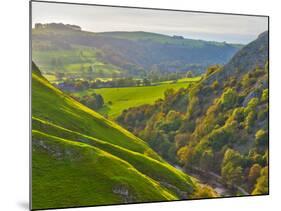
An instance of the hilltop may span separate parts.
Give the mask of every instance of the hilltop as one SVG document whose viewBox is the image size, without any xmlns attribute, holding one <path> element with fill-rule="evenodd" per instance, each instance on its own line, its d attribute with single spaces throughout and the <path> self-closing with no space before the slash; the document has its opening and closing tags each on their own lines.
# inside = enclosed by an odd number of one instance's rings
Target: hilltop
<svg viewBox="0 0 281 211">
<path fill-rule="evenodd" d="M 108 75 L 143 76 L 151 72 L 156 73 L 179 72 L 190 70 L 199 75 L 207 66 L 215 64 L 224 64 L 243 46 L 241 45 L 190 39 L 187 39 L 177 35 L 169 36 L 155 33 L 138 31 L 134 32 L 107 32 L 97 33 L 84 31 L 78 26 L 51 23 L 43 25 L 37 24 L 37 28 L 32 29 L 32 41 L 33 56 L 34 60 L 44 72 L 49 71 L 53 72 L 63 69 L 69 73 L 85 69 L 86 71 L 89 66 L 94 67 L 94 72 L 98 75 Z M 59 55 L 60 59 L 56 60 Z"/>
</svg>

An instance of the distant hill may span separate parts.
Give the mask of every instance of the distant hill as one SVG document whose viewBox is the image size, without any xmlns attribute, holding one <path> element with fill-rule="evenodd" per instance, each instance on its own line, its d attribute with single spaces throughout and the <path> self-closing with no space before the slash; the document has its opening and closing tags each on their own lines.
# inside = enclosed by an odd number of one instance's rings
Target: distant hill
<svg viewBox="0 0 281 211">
<path fill-rule="evenodd" d="M 140 31 L 134 32 L 112 32 L 96 33 L 83 31 L 77 26 L 73 27 L 73 25 L 49 24 L 47 25 L 41 25 L 32 30 L 32 39 L 33 59 L 44 71 L 53 69 L 49 67 L 54 63 L 54 53 L 48 54 L 42 52 L 53 52 L 64 51 L 64 54 L 55 54 L 56 57 L 61 57 L 59 63 L 65 63 L 62 66 L 68 69 L 68 65 L 79 64 L 74 58 L 72 61 L 64 57 L 66 52 L 72 52 L 78 49 L 91 48 L 94 52 L 91 59 L 81 58 L 85 65 L 99 61 L 105 64 L 110 64 L 112 69 L 123 72 L 127 75 L 140 75 L 144 72 L 156 71 L 161 72 L 168 72 L 192 70 L 196 73 L 200 73 L 208 66 L 214 64 L 224 64 L 243 46 L 241 45 L 206 41 L 200 40 L 186 39 L 178 35 L 172 36 Z"/>
<path fill-rule="evenodd" d="M 57 208 L 122 203 L 157 201 L 191 198 L 201 189 L 201 185 L 187 175 L 166 162 L 142 140 L 138 138 L 120 126 L 106 119 L 94 111 L 84 106 L 53 86 L 42 76 L 38 67 L 32 62 L 32 209 Z"/>
</svg>

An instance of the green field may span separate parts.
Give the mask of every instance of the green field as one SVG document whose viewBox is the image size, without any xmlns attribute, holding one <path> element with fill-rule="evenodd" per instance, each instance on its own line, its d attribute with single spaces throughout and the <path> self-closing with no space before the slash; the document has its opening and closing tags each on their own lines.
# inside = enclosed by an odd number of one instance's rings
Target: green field
<svg viewBox="0 0 281 211">
<path fill-rule="evenodd" d="M 198 81 L 202 78 L 196 77 L 194 78 L 184 78 L 177 81 L 179 82 L 173 83 L 170 81 L 162 82 L 158 85 L 152 86 L 132 87 L 118 88 L 110 88 L 92 89 L 74 94 L 78 96 L 88 95 L 94 92 L 101 94 L 104 99 L 105 106 L 97 111 L 100 113 L 107 116 L 111 119 L 113 119 L 120 115 L 124 109 L 129 109 L 127 108 L 139 106 L 145 104 L 150 104 L 154 103 L 158 99 L 164 97 L 164 92 L 168 89 L 174 89 L 176 90 L 182 88 L 186 88 L 190 83 Z"/>
<path fill-rule="evenodd" d="M 43 77 L 37 68 L 33 65 L 32 80 L 32 194 L 32 209 L 96 205 L 122 203 L 173 200 L 182 198 L 182 193 L 189 197 L 200 187 L 190 177 L 166 162 L 143 141 L 113 122 L 106 119 L 97 113 L 74 100 L 53 86 Z"/>
<path fill-rule="evenodd" d="M 113 73 L 118 76 L 121 70 L 117 67 L 111 64 L 105 63 L 99 60 L 96 55 L 99 51 L 92 48 L 88 48 L 84 46 L 73 46 L 73 48 L 68 50 L 50 50 L 46 51 L 34 50 L 32 55 L 34 60 L 43 71 L 44 69 L 44 75 L 51 75 L 45 73 L 51 73 L 62 72 L 66 73 L 70 76 L 78 77 L 84 74 L 84 75 L 88 73 L 89 67 L 92 67 L 92 73 L 103 76 L 111 77 Z"/>
</svg>

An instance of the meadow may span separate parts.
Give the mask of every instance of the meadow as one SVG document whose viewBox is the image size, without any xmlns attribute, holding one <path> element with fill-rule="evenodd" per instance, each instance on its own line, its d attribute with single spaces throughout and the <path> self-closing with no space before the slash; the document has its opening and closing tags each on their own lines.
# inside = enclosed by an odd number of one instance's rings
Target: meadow
<svg viewBox="0 0 281 211">
<path fill-rule="evenodd" d="M 103 98 L 106 105 L 97 111 L 110 119 L 114 119 L 120 115 L 122 111 L 131 107 L 135 107 L 146 104 L 153 104 L 155 101 L 164 97 L 164 94 L 167 89 L 172 89 L 177 90 L 181 88 L 186 88 L 192 83 L 200 81 L 201 77 L 195 77 L 191 78 L 184 78 L 180 79 L 176 82 L 170 81 L 166 81 L 155 84 L 151 86 L 129 87 L 91 89 L 85 91 L 77 92 L 73 95 L 80 97 L 86 95 L 90 95 L 94 92 L 101 95 Z"/>
</svg>

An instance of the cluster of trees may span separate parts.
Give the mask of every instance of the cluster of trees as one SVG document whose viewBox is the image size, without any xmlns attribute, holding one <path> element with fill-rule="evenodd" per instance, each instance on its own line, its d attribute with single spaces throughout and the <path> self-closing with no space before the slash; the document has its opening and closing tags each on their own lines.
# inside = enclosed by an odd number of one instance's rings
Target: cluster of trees
<svg viewBox="0 0 281 211">
<path fill-rule="evenodd" d="M 163 72 L 157 70 L 153 70 L 145 74 L 145 78 L 149 79 L 151 82 L 155 83 L 165 81 L 176 81 L 182 78 L 186 78 L 184 77 L 190 78 L 194 77 L 196 75 L 193 71 L 189 70 L 190 71 L 172 72 Z"/>
<path fill-rule="evenodd" d="M 266 81 L 268 76 L 268 72 L 267 68 L 257 68 L 248 72 L 241 76 L 242 80 L 238 80 L 234 77 L 225 78 L 224 81 L 213 80 L 212 83 L 205 83 L 202 81 L 185 89 L 176 90 L 167 90 L 163 100 L 159 100 L 153 105 L 147 105 L 126 110 L 116 119 L 119 123 L 137 135 L 148 141 L 151 147 L 155 150 L 167 160 L 172 163 L 180 164 L 186 167 L 190 167 L 195 166 L 203 171 L 211 171 L 221 176 L 227 185 L 239 185 L 252 194 L 258 194 L 267 193 L 268 188 L 268 89 Z M 206 72 L 206 78 L 213 73 L 220 70 L 221 66 L 213 66 Z M 249 78 L 254 82 L 245 82 Z"/>
<path fill-rule="evenodd" d="M 63 90 L 69 92 L 74 92 L 81 91 L 89 89 L 105 88 L 114 87 L 125 87 L 140 86 L 144 85 L 146 86 L 151 85 L 150 81 L 148 81 L 144 79 L 143 81 L 134 79 L 132 78 L 122 78 L 118 79 L 115 79 L 104 81 L 98 79 L 94 81 L 83 80 L 79 79 L 69 79 L 57 84 L 58 87 Z"/>
<path fill-rule="evenodd" d="M 63 80 L 65 74 L 58 72 L 56 73 L 56 77 L 58 80 L 62 80 L 64 81 L 57 84 L 56 85 L 57 87 L 61 89 L 68 92 L 74 92 L 81 91 L 89 89 L 105 88 L 122 87 L 148 86 L 155 85 L 155 82 L 159 82 L 169 80 L 173 80 L 175 81 L 183 77 L 189 77 L 189 78 L 193 77 L 193 72 L 189 71 L 183 75 L 180 75 L 180 74 L 175 77 L 172 76 L 175 74 L 164 74 L 156 80 L 151 75 L 142 79 L 136 79 L 132 77 L 113 78 L 110 80 L 102 80 L 98 79 L 94 80 L 78 79 L 67 79 Z"/>
<path fill-rule="evenodd" d="M 96 110 L 102 108 L 104 105 L 104 100 L 102 96 L 99 94 L 93 93 L 89 95 L 83 95 L 82 97 L 72 96 L 74 98 L 78 101 L 90 108 L 94 110 Z"/>
</svg>

